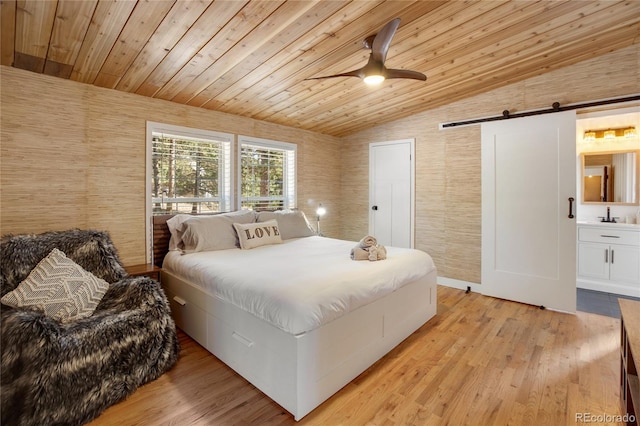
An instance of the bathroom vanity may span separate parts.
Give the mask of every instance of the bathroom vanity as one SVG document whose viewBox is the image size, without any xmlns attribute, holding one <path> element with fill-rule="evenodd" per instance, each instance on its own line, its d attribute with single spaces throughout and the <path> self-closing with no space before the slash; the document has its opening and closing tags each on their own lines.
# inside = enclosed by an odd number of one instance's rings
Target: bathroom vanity
<svg viewBox="0 0 640 426">
<path fill-rule="evenodd" d="M 577 222 L 577 287 L 587 289 L 636 297 L 640 297 L 640 225 L 636 224 L 602 223 L 598 222 Z"/>
</svg>

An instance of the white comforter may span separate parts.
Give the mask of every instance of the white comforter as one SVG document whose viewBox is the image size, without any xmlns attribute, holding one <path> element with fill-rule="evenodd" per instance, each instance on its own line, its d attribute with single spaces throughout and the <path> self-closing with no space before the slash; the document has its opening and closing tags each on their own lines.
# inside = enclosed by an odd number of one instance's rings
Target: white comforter
<svg viewBox="0 0 640 426">
<path fill-rule="evenodd" d="M 193 284 L 204 288 L 208 292 L 247 311 L 285 331 L 294 334 L 304 333 L 333 320 L 352 310 L 367 304 L 436 269 L 430 255 L 418 250 L 387 247 L 387 259 L 380 261 L 355 261 L 350 259 L 350 251 L 356 242 L 313 236 L 304 238 L 287 240 L 283 243 L 246 250 L 236 249 L 185 254 L 175 251 L 169 253 L 164 260 L 163 268 Z"/>
</svg>

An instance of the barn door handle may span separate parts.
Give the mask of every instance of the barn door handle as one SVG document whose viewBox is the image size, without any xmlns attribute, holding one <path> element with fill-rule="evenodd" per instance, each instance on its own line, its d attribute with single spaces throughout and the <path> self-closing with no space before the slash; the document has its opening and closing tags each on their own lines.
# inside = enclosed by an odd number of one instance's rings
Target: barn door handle
<svg viewBox="0 0 640 426">
<path fill-rule="evenodd" d="M 568 218 L 572 219 L 574 218 L 573 211 L 573 202 L 576 200 L 572 197 L 570 197 L 568 198 L 569 204 L 569 213 Z"/>
<path fill-rule="evenodd" d="M 377 211 L 378 210 L 378 206 L 377 205 L 373 205 L 375 206 L 372 206 L 372 210 Z"/>
</svg>

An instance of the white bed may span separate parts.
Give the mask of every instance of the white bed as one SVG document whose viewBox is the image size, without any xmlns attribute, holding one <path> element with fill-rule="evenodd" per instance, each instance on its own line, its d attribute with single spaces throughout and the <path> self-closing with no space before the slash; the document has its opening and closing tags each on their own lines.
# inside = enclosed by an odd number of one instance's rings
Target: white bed
<svg viewBox="0 0 640 426">
<path fill-rule="evenodd" d="M 292 414 L 299 420 L 352 380 L 436 314 L 436 269 L 430 256 L 418 250 L 387 248 L 387 259 L 373 262 L 350 260 L 349 250 L 356 243 L 314 236 L 286 240 L 282 243 L 247 250 L 235 249 L 198 252 L 184 255 L 176 251 L 168 253 L 163 262 L 162 281 L 177 325 L 199 343 Z"/>
</svg>

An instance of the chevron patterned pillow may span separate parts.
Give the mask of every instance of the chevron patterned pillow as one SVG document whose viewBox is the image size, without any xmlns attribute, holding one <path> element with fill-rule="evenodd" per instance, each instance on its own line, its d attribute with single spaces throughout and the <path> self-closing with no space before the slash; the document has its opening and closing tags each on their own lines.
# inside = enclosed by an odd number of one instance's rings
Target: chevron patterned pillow
<svg viewBox="0 0 640 426">
<path fill-rule="evenodd" d="M 47 316 L 62 322 L 66 322 L 91 316 L 109 287 L 107 282 L 86 271 L 58 249 L 53 249 L 30 273 L 28 277 L 16 288 L 0 299 L 1 303 L 16 308 L 25 308 L 42 312 Z"/>
</svg>

